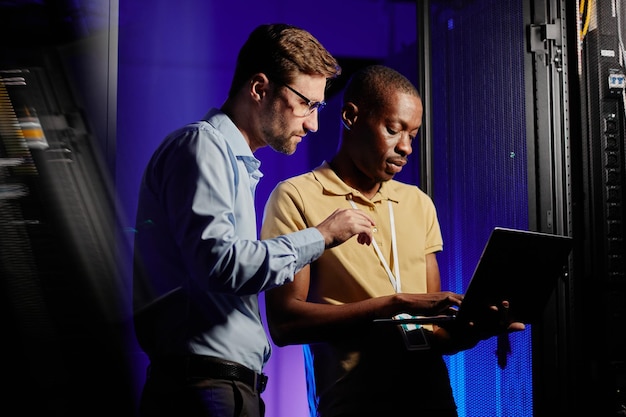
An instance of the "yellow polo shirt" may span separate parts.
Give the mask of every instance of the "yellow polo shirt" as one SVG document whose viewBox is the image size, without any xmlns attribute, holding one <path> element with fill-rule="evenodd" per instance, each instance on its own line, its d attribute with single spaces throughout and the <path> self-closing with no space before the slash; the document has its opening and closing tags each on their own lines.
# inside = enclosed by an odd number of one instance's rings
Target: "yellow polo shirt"
<svg viewBox="0 0 626 417">
<path fill-rule="evenodd" d="M 354 201 L 356 207 L 367 212 L 375 221 L 374 237 L 389 267 L 393 271 L 391 227 L 388 200 L 392 203 L 397 245 L 398 260 L 400 267 L 401 293 L 426 293 L 426 254 L 442 250 L 442 238 L 434 204 L 429 196 L 417 187 L 393 180 L 383 183 L 378 193 L 370 200 L 343 182 L 325 162 L 314 171 L 280 182 L 271 194 L 266 206 L 261 234 L 261 238 L 269 238 L 319 224 L 338 208 L 352 208 L 349 199 Z M 391 281 L 373 246 L 360 245 L 354 237 L 343 244 L 324 252 L 322 256 L 312 264 L 309 301 L 337 304 L 357 301 L 395 293 Z"/>
</svg>

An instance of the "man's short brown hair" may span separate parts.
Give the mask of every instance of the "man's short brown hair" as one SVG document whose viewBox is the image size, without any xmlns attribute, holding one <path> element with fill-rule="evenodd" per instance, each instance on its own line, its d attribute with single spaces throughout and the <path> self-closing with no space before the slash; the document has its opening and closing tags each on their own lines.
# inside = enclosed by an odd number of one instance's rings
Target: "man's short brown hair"
<svg viewBox="0 0 626 417">
<path fill-rule="evenodd" d="M 251 33 L 239 52 L 235 71 L 228 96 L 232 98 L 251 76 L 257 73 L 264 73 L 270 80 L 274 79 L 279 82 L 289 84 L 298 73 L 310 75 L 321 75 L 329 79 L 334 78 L 341 74 L 341 69 L 335 58 L 322 46 L 320 42 L 307 31 L 289 24 L 268 24 L 259 26 Z"/>
</svg>

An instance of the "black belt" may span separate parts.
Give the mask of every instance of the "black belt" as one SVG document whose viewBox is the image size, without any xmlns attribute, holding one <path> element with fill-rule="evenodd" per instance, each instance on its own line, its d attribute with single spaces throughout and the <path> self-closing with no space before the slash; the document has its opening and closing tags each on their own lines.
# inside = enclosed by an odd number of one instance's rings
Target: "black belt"
<svg viewBox="0 0 626 417">
<path fill-rule="evenodd" d="M 240 381 L 248 385 L 260 393 L 264 392 L 267 382 L 267 376 L 263 374 L 258 374 L 254 371 L 238 363 L 210 356 L 196 355 L 188 355 L 184 356 L 174 356 L 158 358 L 151 360 L 149 370 L 150 374 L 156 376 L 160 374 L 166 375 L 173 378 L 198 379 L 223 379 Z"/>
</svg>

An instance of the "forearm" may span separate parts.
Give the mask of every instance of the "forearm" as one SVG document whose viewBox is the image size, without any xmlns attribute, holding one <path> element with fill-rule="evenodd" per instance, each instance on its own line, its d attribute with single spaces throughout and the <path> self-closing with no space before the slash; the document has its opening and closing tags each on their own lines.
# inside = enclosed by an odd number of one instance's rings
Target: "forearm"
<svg viewBox="0 0 626 417">
<path fill-rule="evenodd" d="M 379 318 L 388 318 L 402 311 L 404 304 L 403 299 L 394 294 L 346 304 L 336 305 L 298 301 L 292 301 L 283 309 L 273 308 L 268 304 L 268 321 L 271 335 L 275 343 L 279 346 L 310 343 L 333 340 L 349 337 L 354 338 L 362 334 L 373 324 L 373 320 Z"/>
</svg>

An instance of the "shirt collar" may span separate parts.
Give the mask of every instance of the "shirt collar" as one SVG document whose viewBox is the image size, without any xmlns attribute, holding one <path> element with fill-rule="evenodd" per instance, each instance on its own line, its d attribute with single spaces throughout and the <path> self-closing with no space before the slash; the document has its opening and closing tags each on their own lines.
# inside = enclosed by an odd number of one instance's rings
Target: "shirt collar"
<svg viewBox="0 0 626 417">
<path fill-rule="evenodd" d="M 228 140 L 228 143 L 236 158 L 241 159 L 244 163 L 249 173 L 252 173 L 259 170 L 261 163 L 254 155 L 251 150 L 249 145 L 240 131 L 237 127 L 227 115 L 217 108 L 213 108 L 207 112 L 203 119 L 213 126 L 216 129 Z M 259 171 L 260 176 L 262 176 Z"/>
<path fill-rule="evenodd" d="M 348 185 L 340 179 L 330 166 L 326 160 L 322 164 L 313 170 L 313 174 L 317 180 L 322 186 L 325 192 L 332 195 L 343 195 L 362 196 L 362 194 Z M 397 192 L 396 181 L 391 180 L 382 183 L 378 192 L 371 201 L 375 202 L 383 200 L 390 200 L 395 202 L 399 202 L 399 193 Z"/>
</svg>

